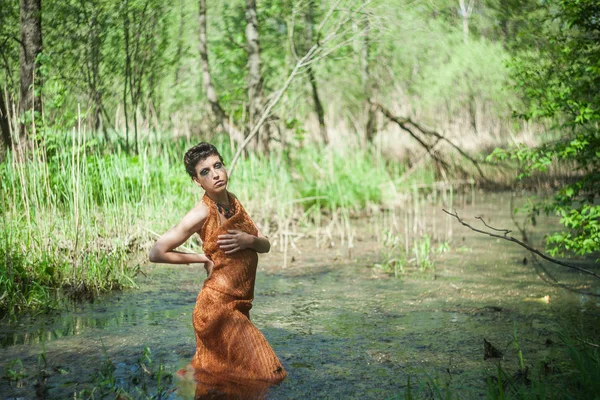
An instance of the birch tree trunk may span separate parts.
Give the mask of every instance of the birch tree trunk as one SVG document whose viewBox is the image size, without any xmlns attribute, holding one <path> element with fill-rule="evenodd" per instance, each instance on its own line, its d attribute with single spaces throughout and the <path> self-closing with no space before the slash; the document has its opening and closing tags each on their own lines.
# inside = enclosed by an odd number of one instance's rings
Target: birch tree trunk
<svg viewBox="0 0 600 400">
<path fill-rule="evenodd" d="M 259 39 L 258 24 L 255 0 L 246 0 L 246 34 L 248 61 L 248 97 L 249 101 L 248 108 L 249 119 L 248 122 L 248 132 L 257 123 L 261 115 L 263 107 L 262 86 L 263 81 L 261 73 L 260 46 Z M 257 136 L 257 142 L 254 143 L 254 147 L 260 151 L 267 151 L 271 135 L 268 123 L 265 123 Z"/>
<path fill-rule="evenodd" d="M 129 16 L 129 4 L 128 0 L 125 0 L 121 3 L 123 15 L 124 52 L 125 50 L 125 66 L 123 88 L 123 107 L 125 123 L 125 139 L 126 153 L 129 154 L 129 124 L 127 102 L 127 91 L 129 83 L 131 79 L 131 66 L 130 51 L 129 47 L 130 43 L 129 32 L 130 28 L 129 27 L 130 23 Z"/>
<path fill-rule="evenodd" d="M 19 111 L 22 116 L 25 112 L 28 119 L 32 110 L 38 113 L 34 118 L 41 118 L 41 98 L 40 94 L 41 86 L 41 78 L 36 60 L 37 56 L 42 52 L 41 9 L 41 0 L 20 0 L 20 27 L 21 35 L 20 58 L 20 104 Z M 27 136 L 30 123 L 23 123 L 20 128 L 20 136 L 23 137 Z"/>
<path fill-rule="evenodd" d="M 218 126 L 229 134 L 233 141 L 239 144 L 243 141 L 243 135 L 236 127 L 229 123 L 229 117 L 221 106 L 215 89 L 212 82 L 208 57 L 207 38 L 206 15 L 206 0 L 199 0 L 199 14 L 198 18 L 199 22 L 199 48 L 201 63 L 203 88 Z"/>
<path fill-rule="evenodd" d="M 460 12 L 462 18 L 463 26 L 463 40 L 465 44 L 468 44 L 469 28 L 469 19 L 472 13 L 473 8 L 474 0 L 470 0 L 468 6 L 465 4 L 465 0 L 459 0 Z"/>
<path fill-rule="evenodd" d="M 175 73 L 174 86 L 178 86 L 179 82 L 181 67 L 181 60 L 183 52 L 184 33 L 185 11 L 184 5 L 185 5 L 184 0 L 180 0 L 180 5 L 179 25 L 177 41 L 175 57 Z M 202 5 L 203 1 L 200 1 L 200 10 L 202 10 Z M 202 33 L 200 33 L 201 39 L 202 41 Z M 200 11 L 200 15 L 202 15 L 202 11 Z M 204 13 L 204 21 L 205 19 L 205 11 Z M 204 4 L 204 9 L 206 8 Z"/>
</svg>

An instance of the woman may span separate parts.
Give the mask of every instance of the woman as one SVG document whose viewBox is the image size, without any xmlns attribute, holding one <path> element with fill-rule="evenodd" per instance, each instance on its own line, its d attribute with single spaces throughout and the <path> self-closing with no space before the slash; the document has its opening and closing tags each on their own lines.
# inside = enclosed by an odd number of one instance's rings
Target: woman
<svg viewBox="0 0 600 400">
<path fill-rule="evenodd" d="M 286 373 L 272 349 L 258 329 L 250 322 L 249 313 L 252 304 L 257 263 L 257 253 L 267 253 L 270 248 L 269 240 L 259 231 L 235 196 L 227 191 L 228 176 L 221 156 L 213 145 L 203 142 L 186 151 L 184 159 L 186 170 L 196 184 L 206 191 L 203 198 L 178 224 L 159 238 L 149 253 L 150 262 L 180 264 L 203 263 L 207 273 L 207 278 L 197 298 L 193 314 L 193 323 L 196 339 L 196 352 L 188 368 L 178 372 L 179 375 L 193 374 L 196 380 L 213 386 L 221 382 L 235 382 L 234 388 L 239 387 L 240 382 L 255 387 L 254 383 L 274 384 L 281 382 L 286 377 Z M 174 250 L 195 233 L 199 233 L 203 244 L 204 255 L 179 252 Z M 226 387 L 219 387 L 226 392 Z"/>
</svg>

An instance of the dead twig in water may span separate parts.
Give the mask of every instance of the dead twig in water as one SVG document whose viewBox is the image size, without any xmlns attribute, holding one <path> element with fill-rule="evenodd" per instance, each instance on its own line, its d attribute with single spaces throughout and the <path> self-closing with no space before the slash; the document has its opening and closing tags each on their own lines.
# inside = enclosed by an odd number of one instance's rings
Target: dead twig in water
<svg viewBox="0 0 600 400">
<path fill-rule="evenodd" d="M 558 260 L 547 255 L 519 240 L 513 237 L 507 235 L 512 231 L 504 229 L 497 229 L 492 227 L 485 223 L 481 217 L 475 217 L 483 222 L 485 226 L 496 231 L 503 232 L 505 234 L 500 235 L 475 228 L 462 220 L 458 215 L 456 211 L 452 213 L 444 209 L 441 209 L 447 214 L 455 218 L 463 225 L 476 232 L 484 234 L 493 237 L 502 239 L 519 244 L 521 246 L 544 259 L 558 265 L 573 269 L 600 279 L 600 275 L 586 269 Z"/>
</svg>

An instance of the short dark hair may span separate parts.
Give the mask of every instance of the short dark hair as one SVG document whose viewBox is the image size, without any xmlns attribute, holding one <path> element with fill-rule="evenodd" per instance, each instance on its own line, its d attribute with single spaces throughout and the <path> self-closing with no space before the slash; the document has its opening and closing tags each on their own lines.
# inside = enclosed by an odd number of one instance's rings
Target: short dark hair
<svg viewBox="0 0 600 400">
<path fill-rule="evenodd" d="M 185 154 L 184 157 L 184 162 L 186 170 L 192 179 L 197 176 L 196 171 L 196 167 L 199 162 L 213 155 L 218 156 L 222 163 L 223 161 L 222 157 L 214 145 L 206 142 L 202 142 L 190 148 Z"/>
</svg>

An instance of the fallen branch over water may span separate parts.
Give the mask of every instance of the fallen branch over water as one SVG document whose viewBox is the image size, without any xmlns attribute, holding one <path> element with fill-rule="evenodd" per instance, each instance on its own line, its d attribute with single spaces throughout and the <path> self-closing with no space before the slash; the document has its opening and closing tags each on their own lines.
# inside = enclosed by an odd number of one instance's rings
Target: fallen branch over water
<svg viewBox="0 0 600 400">
<path fill-rule="evenodd" d="M 533 253 L 550 262 L 593 276 L 596 278 L 600 279 L 600 276 L 594 272 L 559 260 L 551 257 L 545 254 L 523 242 L 509 235 L 511 231 L 507 229 L 497 229 L 487 224 L 482 217 L 474 217 L 480 220 L 488 228 L 498 232 L 503 232 L 503 235 L 496 234 L 475 228 L 462 220 L 458 215 L 456 211 L 452 213 L 444 209 L 441 210 L 447 214 L 455 218 L 463 225 L 476 232 L 484 234 L 493 237 L 516 243 Z"/>
<path fill-rule="evenodd" d="M 386 108 L 381 104 L 371 101 L 371 104 L 377 109 L 381 111 L 383 115 L 391 121 L 395 123 L 403 130 L 410 134 L 427 152 L 432 158 L 444 168 L 448 170 L 449 163 L 441 157 L 441 153 L 433 148 L 441 141 L 446 142 L 474 165 L 482 179 L 487 182 L 490 182 L 479 166 L 479 162 L 469 155 L 457 145 L 441 134 L 433 130 L 426 128 L 407 117 L 398 117 L 394 115 Z M 425 136 L 433 137 L 437 140 L 432 144 L 430 144 L 416 133 L 419 132 Z"/>
</svg>

